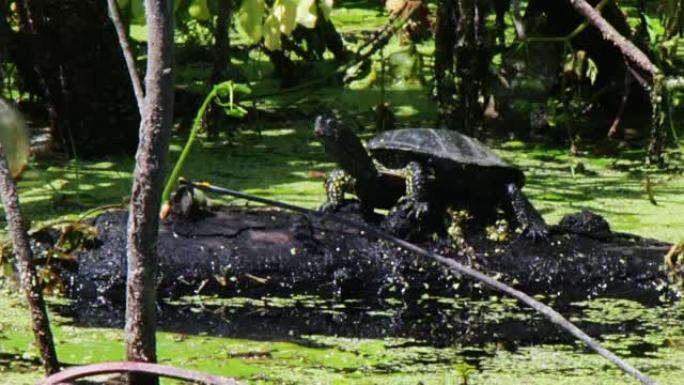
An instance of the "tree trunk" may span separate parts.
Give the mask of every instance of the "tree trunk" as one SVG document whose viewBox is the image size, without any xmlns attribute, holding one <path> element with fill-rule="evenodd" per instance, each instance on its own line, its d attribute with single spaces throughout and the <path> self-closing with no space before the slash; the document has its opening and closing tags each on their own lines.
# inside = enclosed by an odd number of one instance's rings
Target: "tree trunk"
<svg viewBox="0 0 684 385">
<path fill-rule="evenodd" d="M 33 257 L 27 232 L 21 214 L 16 188 L 11 176 L 2 143 L 0 141 L 0 192 L 13 244 L 13 248 L 20 277 L 21 285 L 25 292 L 31 316 L 33 332 L 45 370 L 48 375 L 59 371 L 59 364 L 54 346 L 49 320 L 42 294 L 42 288 L 34 266 L 32 262 Z M 0 113 L 7 113 L 5 103 L 0 99 Z M 2 117 L 1 122 L 10 117 Z M 0 126 L 0 131 L 7 128 Z"/>
<path fill-rule="evenodd" d="M 230 54 L 229 50 L 230 46 L 230 27 L 232 0 L 219 0 L 217 21 L 214 32 L 214 37 L 215 41 L 214 48 L 214 57 L 212 71 L 209 81 L 211 86 L 218 83 L 224 79 L 226 70 L 230 61 Z M 208 134 L 210 140 L 217 140 L 219 135 L 221 119 L 224 115 L 223 109 L 213 105 L 208 112 L 207 127 L 206 127 Z"/>
<path fill-rule="evenodd" d="M 491 50 L 493 45 L 484 21 L 491 9 L 487 1 L 464 0 L 448 1 L 444 0 L 439 6 L 436 39 L 436 62 L 435 69 L 437 78 L 441 117 L 450 129 L 458 129 L 469 134 L 474 134 L 481 126 L 483 107 L 480 101 L 487 79 L 492 55 Z M 459 78 L 458 100 L 460 105 L 460 119 L 456 116 L 454 103 L 456 99 L 455 86 L 453 80 L 454 76 Z"/>
<path fill-rule="evenodd" d="M 73 156 L 99 156 L 124 152 L 133 153 L 137 142 L 138 112 L 132 88 L 121 85 L 130 84 L 123 56 L 118 46 L 115 31 L 108 17 L 106 2 L 95 0 L 25 0 L 17 2 L 20 16 L 20 33 L 26 44 L 22 49 L 29 57 L 29 61 L 17 61 L 21 71 L 30 75 L 34 70 L 40 82 L 41 93 L 47 104 L 56 148 Z"/>
<path fill-rule="evenodd" d="M 457 129 L 456 122 L 458 121 L 456 117 L 456 91 L 455 82 L 454 59 L 455 39 L 454 32 L 456 28 L 455 24 L 454 13 L 454 3 L 449 0 L 442 0 L 438 6 L 435 35 L 435 68 L 436 90 L 439 113 L 437 127 L 443 124 L 450 129 Z"/>
<path fill-rule="evenodd" d="M 157 244 L 160 203 L 172 123 L 173 93 L 173 73 L 172 69 L 173 51 L 173 42 L 172 3 L 167 0 L 145 0 L 148 35 L 148 59 L 145 82 L 145 106 L 140 129 L 140 139 L 137 152 L 127 233 L 127 265 L 125 341 L 128 361 L 156 362 L 156 357 L 156 312 Z M 128 380 L 130 385 L 156 384 L 159 380 L 154 376 L 131 373 Z"/>
</svg>

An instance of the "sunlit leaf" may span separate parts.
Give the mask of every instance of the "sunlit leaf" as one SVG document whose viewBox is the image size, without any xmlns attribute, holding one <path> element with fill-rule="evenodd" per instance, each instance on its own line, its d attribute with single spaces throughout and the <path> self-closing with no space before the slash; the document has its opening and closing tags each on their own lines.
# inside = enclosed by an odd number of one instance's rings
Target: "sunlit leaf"
<svg viewBox="0 0 684 385">
<path fill-rule="evenodd" d="M 233 87 L 234 92 L 239 94 L 250 95 L 252 91 L 251 87 L 249 85 L 242 83 L 236 83 L 233 85 L 234 89 Z"/>
<path fill-rule="evenodd" d="M 265 9 L 265 5 L 263 0 L 244 0 L 240 9 L 238 18 L 240 25 L 251 40 L 255 43 L 261 40 L 263 33 L 262 21 Z"/>
<path fill-rule="evenodd" d="M 334 0 L 321 0 L 319 3 L 320 10 L 323 15 L 325 19 L 329 20 L 330 19 L 330 15 L 332 11 L 333 5 Z"/>
<path fill-rule="evenodd" d="M 193 0 L 190 5 L 188 9 L 189 15 L 195 19 L 203 21 L 208 21 L 211 17 L 207 4 L 207 0 Z"/>
<path fill-rule="evenodd" d="M 307 28 L 314 28 L 317 20 L 317 14 L 316 9 L 315 0 L 299 0 L 297 7 L 296 22 L 301 25 Z"/>
<path fill-rule="evenodd" d="M 18 111 L 0 98 L 0 143 L 2 144 L 12 177 L 18 177 L 27 165 L 30 149 L 29 135 L 23 118 Z"/>
<path fill-rule="evenodd" d="M 595 83 L 598 73 L 599 70 L 596 64 L 591 58 L 587 58 L 587 65 L 586 74 L 589 79 L 591 84 L 593 85 Z"/>
<path fill-rule="evenodd" d="M 296 24 L 297 8 L 297 0 L 277 0 L 273 8 L 273 15 L 276 17 L 280 24 L 280 32 L 286 35 L 291 34 Z"/>
<path fill-rule="evenodd" d="M 226 116 L 237 118 L 242 118 L 246 116 L 247 114 L 247 110 L 239 106 L 235 106 L 235 108 L 231 109 L 224 109 L 224 114 L 225 112 Z"/>
<path fill-rule="evenodd" d="M 271 14 L 266 19 L 264 23 L 263 28 L 264 44 L 266 48 L 272 51 L 277 51 L 281 50 L 281 39 L 280 24 L 278 20 L 275 15 Z"/>
<path fill-rule="evenodd" d="M 659 22 L 657 19 L 653 19 L 650 17 L 645 13 L 642 14 L 643 17 L 646 22 L 646 28 L 649 38 L 650 45 L 651 44 L 655 44 L 657 40 L 657 37 L 653 27 L 654 23 L 658 23 Z"/>
</svg>

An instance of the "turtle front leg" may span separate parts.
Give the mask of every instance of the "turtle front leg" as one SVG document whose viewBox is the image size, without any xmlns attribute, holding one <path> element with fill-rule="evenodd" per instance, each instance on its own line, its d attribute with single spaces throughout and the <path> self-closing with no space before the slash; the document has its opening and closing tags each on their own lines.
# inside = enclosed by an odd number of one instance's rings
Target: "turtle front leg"
<svg viewBox="0 0 684 385">
<path fill-rule="evenodd" d="M 534 240 L 542 240 L 547 238 L 549 233 L 548 227 L 540 213 L 534 208 L 527 198 L 513 182 L 506 186 L 506 193 L 512 210 L 516 220 L 526 236 Z"/>
<path fill-rule="evenodd" d="M 419 162 L 413 161 L 408 163 L 408 164 L 404 170 L 406 181 L 406 198 L 413 202 L 414 211 L 417 218 L 424 216 L 428 210 L 427 188 L 428 178 L 428 172 Z"/>
<path fill-rule="evenodd" d="M 339 169 L 335 169 L 326 176 L 325 185 L 327 200 L 320 208 L 321 211 L 334 211 L 340 207 L 344 200 L 345 193 L 352 192 L 354 184 L 354 178 L 343 170 Z"/>
<path fill-rule="evenodd" d="M 382 227 L 391 233 L 401 238 L 413 240 L 418 240 L 427 237 L 436 231 L 435 220 L 435 213 L 430 213 L 430 204 L 428 200 L 428 172 L 419 162 L 412 161 L 402 170 L 405 177 L 406 195 L 399 200 L 392 208 L 383 222 Z"/>
</svg>

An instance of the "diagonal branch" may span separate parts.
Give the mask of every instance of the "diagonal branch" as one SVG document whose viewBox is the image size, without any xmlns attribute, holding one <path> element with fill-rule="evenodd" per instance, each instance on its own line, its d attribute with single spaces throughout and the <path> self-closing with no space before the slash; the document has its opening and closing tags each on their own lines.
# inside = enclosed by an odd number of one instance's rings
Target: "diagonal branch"
<svg viewBox="0 0 684 385">
<path fill-rule="evenodd" d="M 636 65 L 640 69 L 655 78 L 660 72 L 659 68 L 653 64 L 645 54 L 629 40 L 623 36 L 609 23 L 603 18 L 599 12 L 595 9 L 585 0 L 569 0 L 570 4 L 575 8 L 575 10 L 586 18 L 588 22 L 600 31 L 604 39 L 613 43 L 629 61 Z"/>
<path fill-rule="evenodd" d="M 132 84 L 138 107 L 141 118 L 142 117 L 144 105 L 144 93 L 140 77 L 137 71 L 134 58 L 128 41 L 127 34 L 124 28 L 116 0 L 107 0 L 109 12 L 109 14 L 115 28 L 124 57 Z"/>
</svg>

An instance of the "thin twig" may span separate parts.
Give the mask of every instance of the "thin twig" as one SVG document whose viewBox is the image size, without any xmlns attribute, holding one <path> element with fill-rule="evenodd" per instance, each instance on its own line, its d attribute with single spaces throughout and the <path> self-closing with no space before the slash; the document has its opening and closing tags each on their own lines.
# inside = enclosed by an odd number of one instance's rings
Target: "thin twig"
<svg viewBox="0 0 684 385">
<path fill-rule="evenodd" d="M 141 80 L 136 68 L 135 61 L 128 40 L 127 33 L 124 28 L 116 0 L 107 0 L 109 11 L 109 15 L 114 25 L 127 67 L 141 117 L 143 116 L 144 98 L 144 93 Z"/>
<path fill-rule="evenodd" d="M 70 368 L 55 374 L 40 381 L 37 385 L 56 385 L 66 383 L 81 378 L 98 375 L 113 373 L 132 373 L 130 372 L 152 374 L 165 377 L 189 381 L 193 383 L 198 383 L 212 385 L 241 385 L 241 383 L 231 378 L 215 376 L 189 370 L 177 368 L 169 366 L 150 363 L 125 361 L 121 362 L 113 362 L 101 363 Z"/>
<path fill-rule="evenodd" d="M 513 21 L 516 33 L 519 39 L 524 39 L 526 35 L 524 25 L 522 21 L 521 13 L 520 0 L 513 0 Z"/>
<path fill-rule="evenodd" d="M 517 299 L 543 315 L 552 322 L 559 326 L 583 342 L 591 349 L 613 363 L 626 373 L 634 377 L 645 385 L 656 385 L 656 382 L 602 346 L 560 314 L 550 307 L 534 299 L 528 295 L 478 271 L 453 260 L 391 235 L 372 226 L 357 222 L 332 213 L 311 210 L 298 206 L 265 198 L 255 196 L 226 188 L 215 186 L 205 182 L 198 183 L 182 180 L 181 182 L 189 186 L 214 193 L 233 196 L 239 198 L 289 210 L 325 219 L 329 219 L 363 231 L 367 233 L 395 244 L 407 250 L 436 261 L 446 266 L 451 270 L 479 281 L 492 288 L 509 295 Z"/>
</svg>

